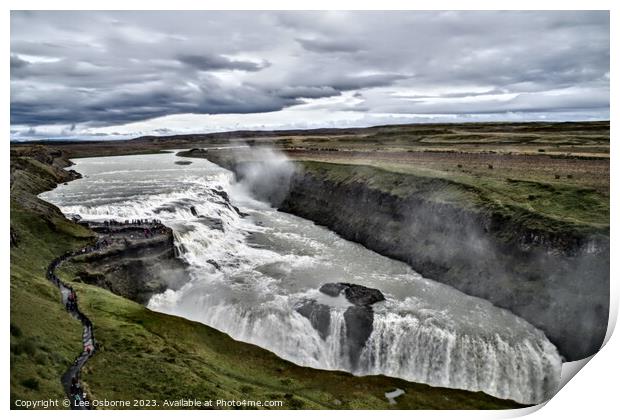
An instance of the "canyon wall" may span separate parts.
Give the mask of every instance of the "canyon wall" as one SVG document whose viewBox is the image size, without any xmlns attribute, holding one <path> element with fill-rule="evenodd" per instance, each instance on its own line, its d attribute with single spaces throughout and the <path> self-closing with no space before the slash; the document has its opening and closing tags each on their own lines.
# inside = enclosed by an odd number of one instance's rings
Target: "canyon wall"
<svg viewBox="0 0 620 420">
<path fill-rule="evenodd" d="M 568 361 L 589 357 L 601 347 L 606 332 L 609 307 L 609 231 L 587 232 L 567 226 L 561 222 L 514 208 L 504 211 L 496 207 L 469 202 L 460 197 L 475 194 L 464 186 L 447 180 L 392 173 L 375 168 L 312 162 L 300 164 L 286 185 L 277 185 L 287 193 L 274 204 L 280 209 L 324 225 L 348 240 L 355 241 L 376 252 L 405 262 L 425 277 L 450 285 L 468 294 L 483 298 L 520 316 L 543 331 Z M 224 155 L 209 152 L 208 159 L 242 176 L 244 162 L 238 163 Z M 195 157 L 208 157 L 194 152 Z"/>
</svg>

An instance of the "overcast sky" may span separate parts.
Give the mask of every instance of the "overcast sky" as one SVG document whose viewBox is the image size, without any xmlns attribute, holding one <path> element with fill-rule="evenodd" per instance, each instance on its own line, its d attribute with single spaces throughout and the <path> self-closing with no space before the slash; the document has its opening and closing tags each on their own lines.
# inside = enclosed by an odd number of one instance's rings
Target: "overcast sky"
<svg viewBox="0 0 620 420">
<path fill-rule="evenodd" d="M 58 138 L 125 138 L 148 134 L 167 134 L 232 130 L 363 126 L 410 122 L 514 120 L 576 120 L 609 119 L 609 14 L 605 12 L 220 12 L 11 12 L 11 139 Z"/>
</svg>

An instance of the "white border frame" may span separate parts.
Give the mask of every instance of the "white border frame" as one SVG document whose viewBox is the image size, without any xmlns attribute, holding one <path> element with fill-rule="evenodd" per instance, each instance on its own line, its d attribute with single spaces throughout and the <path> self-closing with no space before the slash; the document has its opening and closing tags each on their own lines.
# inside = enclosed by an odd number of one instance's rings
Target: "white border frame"
<svg viewBox="0 0 620 420">
<path fill-rule="evenodd" d="M 615 80 L 617 65 L 614 50 L 618 25 L 616 15 L 618 2 L 600 0 L 578 1 L 523 0 L 519 1 L 461 0 L 408 1 L 386 0 L 379 2 L 345 0 L 339 1 L 322 0 L 289 2 L 281 0 L 265 0 L 258 2 L 235 0 L 206 4 L 189 0 L 139 2 L 126 0 L 91 1 L 61 0 L 51 1 L 33 0 L 17 1 L 7 0 L 5 12 L 0 17 L 0 27 L 3 31 L 3 55 L 5 64 L 2 68 L 3 78 L 6 87 L 2 104 L 3 115 L 2 122 L 8 143 L 10 126 L 10 76 L 9 71 L 10 41 L 10 10 L 47 10 L 51 9 L 58 10 L 141 10 L 145 4 L 156 10 L 284 10 L 493 10 L 611 10 L 611 84 Z M 617 387 L 619 340 L 611 335 L 616 322 L 618 309 L 618 287 L 617 276 L 619 270 L 617 249 L 612 242 L 611 257 L 611 306 L 609 327 L 604 348 L 561 391 L 546 404 L 527 409 L 503 411 L 392 411 L 388 413 L 373 411 L 305 411 L 292 414 L 303 419 L 315 416 L 334 418 L 351 415 L 363 419 L 384 415 L 400 418 L 453 418 L 464 419 L 509 418 L 530 414 L 533 419 L 556 418 L 572 419 L 595 418 L 611 418 L 612 413 L 617 412 Z M 2 210 L 2 230 L 5 238 L 2 245 L 3 276 L 5 291 L 2 295 L 4 306 L 1 339 L 5 357 L 2 364 L 3 384 L 0 394 L 1 409 L 9 411 L 10 403 L 10 374 L 9 329 L 10 307 L 9 280 L 10 276 L 9 245 L 9 210 L 6 204 Z M 291 411 L 229 411 L 225 412 L 210 412 L 207 416 L 222 418 L 250 417 L 275 419 L 291 417 Z M 77 416 L 78 412 L 56 411 L 23 412 L 10 410 L 10 415 L 15 418 L 29 418 L 43 416 L 54 418 Z M 611 182 L 611 238 L 617 238 L 617 231 L 614 217 L 617 201 L 617 184 Z M 131 418 L 135 416 L 134 412 L 95 411 L 87 415 L 94 418 L 111 417 Z M 9 155 L 7 148 L 2 156 L 5 175 L 2 181 L 3 197 L 9 197 L 9 180 L 6 173 L 9 163 Z M 563 374 L 569 375 L 577 372 L 586 364 L 579 362 L 574 362 L 563 367 Z M 618 157 L 612 153 L 610 176 L 612 180 L 618 176 Z M 185 411 L 183 416 L 202 419 L 206 415 L 201 411 Z M 617 97 L 611 95 L 611 116 L 615 122 Z M 148 414 L 157 418 L 167 418 L 172 412 L 156 412 Z M 615 130 L 612 124 L 611 139 Z"/>
</svg>

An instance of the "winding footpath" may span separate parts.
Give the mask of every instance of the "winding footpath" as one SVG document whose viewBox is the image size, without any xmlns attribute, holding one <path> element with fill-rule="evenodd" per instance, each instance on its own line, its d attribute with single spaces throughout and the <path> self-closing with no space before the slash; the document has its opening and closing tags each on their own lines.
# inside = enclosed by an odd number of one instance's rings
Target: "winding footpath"
<svg viewBox="0 0 620 420">
<path fill-rule="evenodd" d="M 97 240 L 96 244 L 88 246 L 76 251 L 66 253 L 56 258 L 49 265 L 45 277 L 58 288 L 61 294 L 62 303 L 71 316 L 80 321 L 83 327 L 82 338 L 82 351 L 76 358 L 74 362 L 61 377 L 61 382 L 68 398 L 72 409 L 85 410 L 92 408 L 81 382 L 81 370 L 88 360 L 95 354 L 97 347 L 93 330 L 93 325 L 89 318 L 79 310 L 77 295 L 74 289 L 69 285 L 61 281 L 54 271 L 65 261 L 77 256 L 99 251 L 116 243 L 127 245 L 127 236 L 134 241 L 134 235 L 127 232 L 143 232 L 145 237 L 151 237 L 160 233 L 165 227 L 158 221 L 151 221 L 141 220 L 125 223 L 113 221 L 102 223 L 88 223 L 89 228 L 106 235 L 106 238 Z M 141 236 L 136 234 L 136 239 Z"/>
<path fill-rule="evenodd" d="M 99 246 L 89 246 L 77 251 L 67 253 L 53 260 L 48 267 L 46 275 L 47 279 L 59 288 L 61 294 L 62 302 L 66 309 L 73 317 L 81 322 L 83 328 L 82 337 L 82 351 L 76 358 L 74 362 L 61 377 L 61 382 L 70 402 L 71 409 L 89 409 L 90 407 L 86 394 L 83 389 L 80 378 L 82 368 L 91 356 L 95 355 L 96 344 L 92 323 L 79 309 L 77 301 L 77 296 L 72 287 L 61 281 L 55 273 L 55 270 L 67 259 L 99 249 Z"/>
</svg>

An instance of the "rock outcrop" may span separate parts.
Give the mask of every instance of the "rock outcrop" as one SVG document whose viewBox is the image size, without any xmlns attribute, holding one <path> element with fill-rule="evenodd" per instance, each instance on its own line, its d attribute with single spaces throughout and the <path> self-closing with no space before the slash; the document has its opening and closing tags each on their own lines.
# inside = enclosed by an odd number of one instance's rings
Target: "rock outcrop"
<svg viewBox="0 0 620 420">
<path fill-rule="evenodd" d="M 299 305 L 296 309 L 300 314 L 308 319 L 313 327 L 317 330 L 321 338 L 325 340 L 329 334 L 331 319 L 330 307 L 327 305 L 318 303 L 314 300 L 305 300 L 299 304 Z"/>
<path fill-rule="evenodd" d="M 356 368 L 362 351 L 373 330 L 374 313 L 371 307 L 365 306 L 351 306 L 345 311 L 344 316 L 346 328 L 346 340 L 349 359 L 352 369 Z"/>
<path fill-rule="evenodd" d="M 385 300 L 385 298 L 380 290 L 350 283 L 326 283 L 320 287 L 319 291 L 329 296 L 336 297 L 343 293 L 348 301 L 354 305 L 363 306 L 371 305 L 378 302 Z"/>
<path fill-rule="evenodd" d="M 111 229 L 91 224 L 89 227 L 98 233 L 99 241 L 106 241 L 109 245 L 75 260 L 80 265 L 77 274 L 76 280 L 108 289 L 114 293 L 142 304 L 146 304 L 152 295 L 163 292 L 169 288 L 175 289 L 182 284 L 185 274 L 185 264 L 175 256 L 172 230 L 162 225 L 152 225 L 128 226 Z M 146 228 L 152 233 L 146 238 L 143 232 Z"/>
<path fill-rule="evenodd" d="M 372 332 L 374 315 L 372 305 L 385 299 L 383 295 L 379 290 L 351 283 L 326 283 L 320 287 L 319 291 L 330 297 L 337 297 L 343 294 L 347 300 L 352 305 L 345 310 L 344 315 L 346 340 L 345 347 L 352 369 L 356 367 L 365 344 Z M 321 338 L 326 339 L 330 332 L 331 318 L 331 310 L 329 306 L 311 299 L 307 299 L 300 303 L 296 309 L 300 314 L 308 319 L 313 327 L 318 331 Z"/>
</svg>

